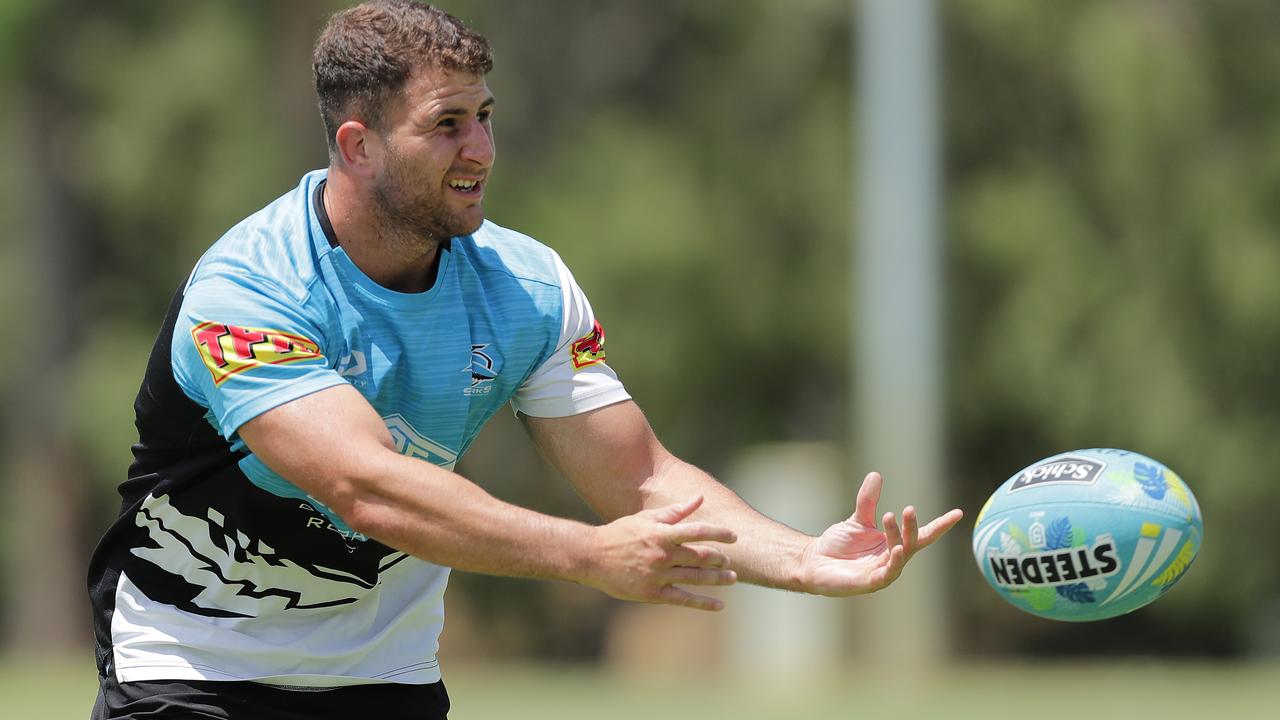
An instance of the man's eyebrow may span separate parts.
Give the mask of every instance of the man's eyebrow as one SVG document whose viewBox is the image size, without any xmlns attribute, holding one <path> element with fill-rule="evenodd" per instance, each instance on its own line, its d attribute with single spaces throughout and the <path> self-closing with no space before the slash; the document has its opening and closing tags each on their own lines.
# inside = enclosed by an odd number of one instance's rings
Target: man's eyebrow
<svg viewBox="0 0 1280 720">
<path fill-rule="evenodd" d="M 431 120 L 435 121 L 448 116 L 466 115 L 470 112 L 467 108 L 461 107 L 448 107 L 442 109 L 431 115 Z M 496 100 L 491 94 L 485 101 L 483 101 L 477 109 L 477 112 L 482 111 L 494 105 Z"/>
</svg>

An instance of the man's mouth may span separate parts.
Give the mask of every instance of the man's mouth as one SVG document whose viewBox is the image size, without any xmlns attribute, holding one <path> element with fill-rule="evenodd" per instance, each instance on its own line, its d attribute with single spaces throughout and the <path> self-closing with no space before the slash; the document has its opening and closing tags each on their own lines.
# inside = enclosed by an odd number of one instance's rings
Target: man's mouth
<svg viewBox="0 0 1280 720">
<path fill-rule="evenodd" d="M 477 195 L 481 193 L 483 186 L 483 181 L 476 179 L 452 179 L 447 182 L 450 188 L 460 193 L 467 195 Z"/>
</svg>

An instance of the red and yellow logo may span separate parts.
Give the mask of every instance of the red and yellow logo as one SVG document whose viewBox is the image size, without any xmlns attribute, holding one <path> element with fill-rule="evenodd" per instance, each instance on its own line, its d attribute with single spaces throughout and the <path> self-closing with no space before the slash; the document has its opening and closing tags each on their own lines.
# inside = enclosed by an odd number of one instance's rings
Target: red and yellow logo
<svg viewBox="0 0 1280 720">
<path fill-rule="evenodd" d="M 278 365 L 322 358 L 318 345 L 309 339 L 296 335 L 268 329 L 247 328 L 215 322 L 204 322 L 192 328 L 191 334 L 204 363 L 212 375 L 215 385 L 219 385 L 233 375 L 265 365 Z"/>
<path fill-rule="evenodd" d="M 605 333 L 600 323 L 596 319 L 591 333 L 573 342 L 570 349 L 573 364 L 576 371 L 588 366 L 603 363 L 606 358 L 604 346 L 605 340 Z"/>
</svg>

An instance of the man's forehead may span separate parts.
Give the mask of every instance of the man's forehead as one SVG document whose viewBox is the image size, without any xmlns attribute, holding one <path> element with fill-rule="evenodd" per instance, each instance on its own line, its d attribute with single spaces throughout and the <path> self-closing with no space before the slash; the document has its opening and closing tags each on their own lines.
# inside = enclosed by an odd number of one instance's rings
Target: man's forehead
<svg viewBox="0 0 1280 720">
<path fill-rule="evenodd" d="M 487 86 L 484 75 L 464 70 L 456 70 L 434 66 L 425 66 L 414 71 L 405 86 L 406 94 L 415 106 L 446 100 L 478 105 L 493 97 Z"/>
</svg>

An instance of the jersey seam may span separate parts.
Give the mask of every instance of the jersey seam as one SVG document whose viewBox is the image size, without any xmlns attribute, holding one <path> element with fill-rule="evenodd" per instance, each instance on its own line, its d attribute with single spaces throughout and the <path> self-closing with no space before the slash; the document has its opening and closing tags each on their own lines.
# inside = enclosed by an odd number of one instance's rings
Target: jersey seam
<svg viewBox="0 0 1280 720">
<path fill-rule="evenodd" d="M 261 281 L 265 285 L 287 297 L 291 295 L 290 291 L 269 276 L 260 274 L 251 274 L 246 277 L 255 281 Z M 305 305 L 313 298 L 313 286 L 322 279 L 318 272 L 303 288 L 304 292 L 303 296 L 297 300 L 300 310 L 305 310 Z M 202 282 L 210 281 L 224 276 L 215 274 L 193 279 L 184 292 L 184 296 Z"/>
<path fill-rule="evenodd" d="M 507 276 L 518 281 L 534 283 L 550 288 L 561 289 L 560 283 L 527 276 L 511 272 L 504 268 L 493 268 L 485 265 L 486 268 Z M 473 269 L 478 266 L 472 264 Z"/>
<path fill-rule="evenodd" d="M 499 273 L 516 280 L 530 282 L 553 288 L 560 288 L 561 285 L 558 280 L 551 281 L 513 272 L 510 268 L 505 266 L 487 265 L 481 266 L 472 261 L 471 267 L 478 269 L 481 267 Z M 469 236 L 458 236 L 471 238 L 471 242 L 467 244 L 470 248 L 476 249 L 480 248 L 475 241 L 475 233 Z M 543 246 L 545 250 L 551 253 L 553 257 L 559 257 L 549 247 Z"/>
</svg>

